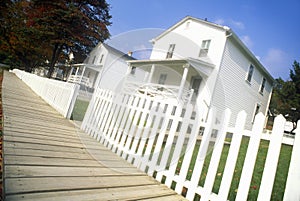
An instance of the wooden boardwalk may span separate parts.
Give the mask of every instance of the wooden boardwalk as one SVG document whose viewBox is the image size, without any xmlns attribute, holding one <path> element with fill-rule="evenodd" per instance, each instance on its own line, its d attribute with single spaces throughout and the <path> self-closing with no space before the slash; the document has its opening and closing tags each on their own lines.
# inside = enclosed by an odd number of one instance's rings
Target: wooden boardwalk
<svg viewBox="0 0 300 201">
<path fill-rule="evenodd" d="M 71 122 L 65 119 L 35 94 L 20 80 L 13 74 L 5 72 L 3 83 L 2 99 L 4 118 L 4 177 L 5 199 L 10 200 L 121 200 L 185 200 L 185 199 L 147 175 L 141 172 L 116 155 L 89 136 L 80 130 Z"/>
</svg>

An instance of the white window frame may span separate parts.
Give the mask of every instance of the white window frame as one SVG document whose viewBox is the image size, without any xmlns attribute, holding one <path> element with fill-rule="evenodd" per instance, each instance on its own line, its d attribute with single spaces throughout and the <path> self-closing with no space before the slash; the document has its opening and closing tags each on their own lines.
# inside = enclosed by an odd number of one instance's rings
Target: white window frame
<svg viewBox="0 0 300 201">
<path fill-rule="evenodd" d="M 261 92 L 259 93 L 263 95 L 265 89 L 266 83 L 266 78 L 264 77 L 263 76 L 262 80 L 259 92 Z"/>
<path fill-rule="evenodd" d="M 249 69 L 248 67 L 248 71 L 246 77 L 246 81 L 249 83 L 251 83 L 252 78 L 254 73 L 254 69 L 255 69 L 254 65 L 250 64 Z"/>
<path fill-rule="evenodd" d="M 261 106 L 261 104 L 260 103 L 256 103 L 254 109 L 252 120 L 252 123 L 254 123 L 256 115 L 260 112 Z"/>
<path fill-rule="evenodd" d="M 171 58 L 172 58 L 176 44 L 172 43 L 174 44 L 170 44 L 169 47 L 166 57 L 166 59 Z"/>
<path fill-rule="evenodd" d="M 202 57 L 207 56 L 211 42 L 211 39 L 207 39 L 209 40 L 202 40 L 201 49 L 200 47 L 199 57 Z"/>
</svg>

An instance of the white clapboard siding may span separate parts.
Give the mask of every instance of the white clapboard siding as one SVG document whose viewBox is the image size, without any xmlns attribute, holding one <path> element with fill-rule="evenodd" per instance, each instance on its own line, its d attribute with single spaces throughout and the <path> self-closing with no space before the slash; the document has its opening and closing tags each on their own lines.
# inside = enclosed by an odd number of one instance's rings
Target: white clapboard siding
<svg viewBox="0 0 300 201">
<path fill-rule="evenodd" d="M 247 115 L 245 111 L 241 111 L 235 120 L 235 126 L 228 127 L 231 117 L 230 109 L 225 110 L 220 121 L 216 121 L 216 111 L 214 107 L 210 109 L 206 123 L 200 120 L 202 108 L 195 108 L 191 105 L 183 105 L 171 101 L 155 99 L 144 94 L 118 93 L 97 88 L 88 108 L 82 124 L 82 129 L 117 154 L 141 170 L 154 177 L 159 181 L 164 180 L 166 185 L 170 187 L 175 183 L 175 190 L 178 194 L 186 193 L 186 199 L 193 200 L 196 194 L 200 195 L 202 200 L 227 200 L 236 166 L 243 136 L 249 137 L 249 142 L 237 191 L 236 200 L 247 200 L 248 193 L 261 140 L 269 140 L 269 146 L 257 200 L 270 200 L 276 174 L 281 146 L 286 141 L 283 132 L 285 121 L 283 115 L 275 118 L 272 134 L 267 135 L 262 133 L 265 119 L 262 113 L 256 115 L 252 130 L 245 130 L 245 124 Z M 298 155 L 300 147 L 300 133 L 297 129 L 287 181 L 284 200 L 299 200 L 300 195 L 297 187 L 300 185 L 300 163 Z M 233 133 L 218 194 L 213 192 L 213 188 L 226 136 L 228 132 Z M 207 154 L 212 154 L 207 174 L 203 186 L 199 186 L 199 179 L 203 177 L 202 171 Z M 196 146 L 197 140 L 201 141 L 193 170 L 189 169 Z M 185 179 L 191 170 L 192 174 L 190 181 Z M 208 150 L 209 143 L 215 141 L 213 148 Z M 177 170 L 179 159 L 181 160 L 181 168 Z M 201 129 L 204 128 L 203 136 L 199 135 Z M 216 137 L 211 135 L 217 133 Z"/>
</svg>

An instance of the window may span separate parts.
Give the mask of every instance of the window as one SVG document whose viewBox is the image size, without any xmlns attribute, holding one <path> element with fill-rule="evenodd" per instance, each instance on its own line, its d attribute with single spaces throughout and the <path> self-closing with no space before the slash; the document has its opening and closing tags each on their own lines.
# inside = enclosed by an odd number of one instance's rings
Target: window
<svg viewBox="0 0 300 201">
<path fill-rule="evenodd" d="M 255 109 L 252 121 L 253 123 L 255 121 L 255 117 L 260 111 L 260 109 L 261 105 L 257 103 L 255 107 Z"/>
<path fill-rule="evenodd" d="M 266 78 L 264 77 L 263 76 L 262 82 L 260 87 L 260 91 L 258 91 L 262 94 L 263 94 L 266 82 Z"/>
<path fill-rule="evenodd" d="M 175 44 L 170 44 L 169 47 L 166 58 L 172 58 L 175 47 Z"/>
<path fill-rule="evenodd" d="M 252 65 L 250 65 L 247 76 L 247 79 L 246 79 L 250 84 L 253 74 L 254 70 L 254 66 Z"/>
<path fill-rule="evenodd" d="M 136 71 L 136 67 L 132 67 L 131 70 L 130 74 L 133 75 L 135 75 Z"/>
<path fill-rule="evenodd" d="M 100 58 L 99 64 L 100 63 L 101 64 L 103 60 L 104 54 L 102 54 Z"/>
<path fill-rule="evenodd" d="M 202 57 L 207 56 L 209 49 L 209 45 L 210 47 L 211 40 L 203 40 L 201 45 L 200 54 L 199 52 L 199 57 Z"/>
<path fill-rule="evenodd" d="M 92 64 L 95 64 L 96 56 L 94 56 L 93 59 Z"/>
</svg>

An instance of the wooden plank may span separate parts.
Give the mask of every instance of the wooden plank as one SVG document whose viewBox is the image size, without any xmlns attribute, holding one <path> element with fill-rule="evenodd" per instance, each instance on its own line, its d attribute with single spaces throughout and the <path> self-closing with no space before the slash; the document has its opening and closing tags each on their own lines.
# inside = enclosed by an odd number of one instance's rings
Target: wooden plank
<svg viewBox="0 0 300 201">
<path fill-rule="evenodd" d="M 5 189 L 6 195 L 25 193 L 43 192 L 69 190 L 91 189 L 104 188 L 113 188 L 120 187 L 150 185 L 155 183 L 154 179 L 151 178 L 145 175 L 143 176 L 127 175 L 123 176 L 117 175 L 119 176 L 103 176 L 99 178 L 93 176 L 87 177 L 88 176 L 80 177 L 56 177 L 26 178 L 7 178 L 5 181 Z"/>
<path fill-rule="evenodd" d="M 20 201 L 18 200 L 30 201 L 35 200 L 40 201 L 51 201 L 56 200 L 65 201 L 70 200 L 74 201 L 91 200 L 116 200 L 120 201 L 133 200 L 142 200 L 151 199 L 149 200 L 155 199 L 154 196 L 159 197 L 160 200 L 168 200 L 172 201 L 177 200 L 183 200 L 181 196 L 175 195 L 174 192 L 170 192 L 170 191 L 166 186 L 158 184 L 154 184 L 156 185 L 151 185 L 137 186 L 122 188 L 95 189 L 89 190 L 64 191 L 56 192 L 49 192 L 37 193 L 23 194 L 7 196 L 6 199 L 8 201 Z"/>
<path fill-rule="evenodd" d="M 5 170 L 6 178 L 13 178 L 36 177 L 72 177 L 70 176 L 77 177 L 87 177 L 92 176 L 96 177 L 109 176 L 117 175 L 115 176 L 123 176 L 128 174 L 137 175 L 144 175 L 144 173 L 138 171 L 133 167 L 128 167 L 116 169 L 112 168 L 107 168 L 106 166 L 92 167 L 64 167 L 62 166 L 58 168 L 57 166 L 34 166 L 10 165 L 6 165 Z"/>
</svg>

